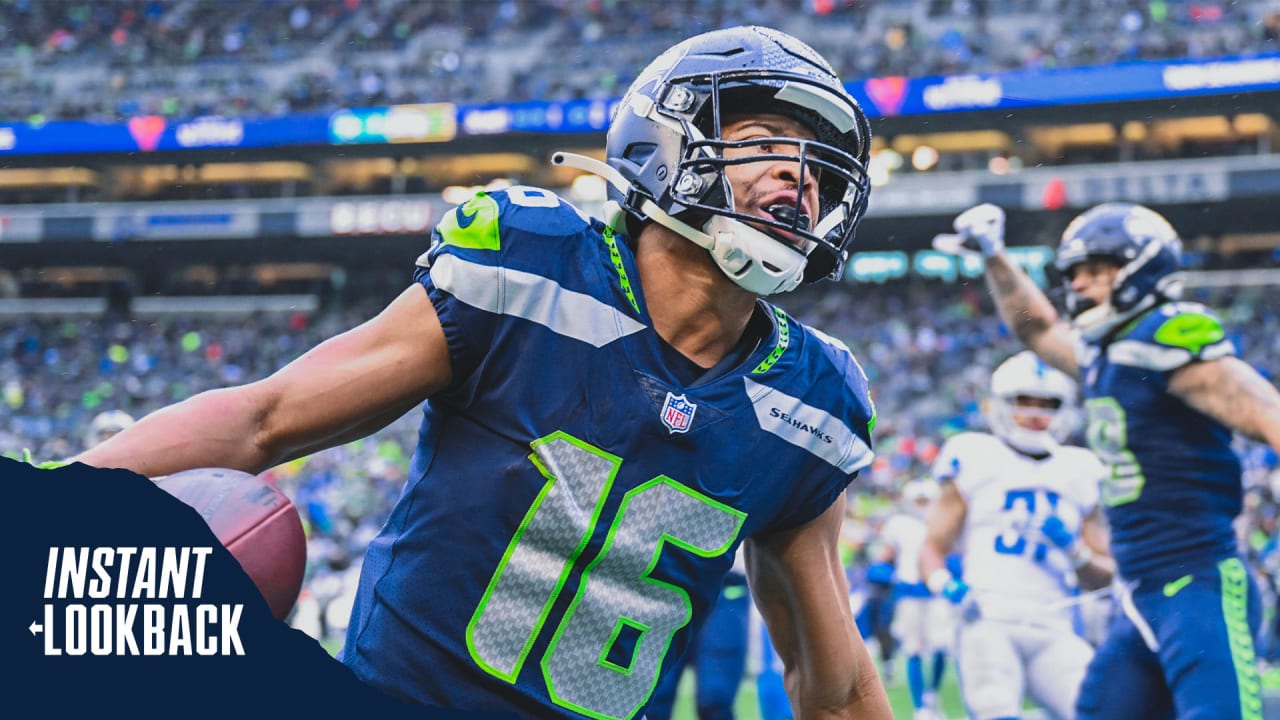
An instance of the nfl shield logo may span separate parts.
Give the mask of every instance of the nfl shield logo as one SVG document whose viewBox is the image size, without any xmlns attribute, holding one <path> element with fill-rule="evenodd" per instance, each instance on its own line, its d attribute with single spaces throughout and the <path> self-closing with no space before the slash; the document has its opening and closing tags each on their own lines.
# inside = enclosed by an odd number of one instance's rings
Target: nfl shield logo
<svg viewBox="0 0 1280 720">
<path fill-rule="evenodd" d="M 684 394 L 678 395 L 668 392 L 661 414 L 662 421 L 668 428 L 671 433 L 683 433 L 688 431 L 697 406 L 689 402 Z"/>
</svg>

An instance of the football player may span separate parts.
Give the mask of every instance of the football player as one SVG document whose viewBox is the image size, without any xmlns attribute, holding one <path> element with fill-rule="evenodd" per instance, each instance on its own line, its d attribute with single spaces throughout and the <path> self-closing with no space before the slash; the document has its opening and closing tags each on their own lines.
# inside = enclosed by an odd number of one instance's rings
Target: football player
<svg viewBox="0 0 1280 720">
<path fill-rule="evenodd" d="M 881 531 L 880 539 L 884 546 L 883 560 L 894 564 L 893 597 L 893 614 L 890 631 L 904 657 L 908 687 L 917 720 L 931 720 L 937 716 L 937 691 L 944 675 L 947 653 L 954 624 L 952 611 L 946 602 L 932 592 L 920 578 L 920 553 L 926 534 L 924 519 L 929 507 L 938 494 L 938 484 L 932 480 L 916 479 L 905 483 L 901 492 L 902 510 L 887 519 Z M 924 661 L 925 654 L 931 655 L 931 680 L 926 688 Z"/>
<path fill-rule="evenodd" d="M 1060 445 L 1071 429 L 1076 383 L 1026 350 L 1004 361 L 992 375 L 987 411 L 992 432 L 961 432 L 945 441 L 931 472 L 943 487 L 928 517 L 920 569 L 930 588 L 955 603 L 964 603 L 964 619 L 958 628 L 955 651 L 963 701 L 973 720 L 1001 720 L 1020 717 L 1025 694 L 1059 718 L 1074 719 L 1077 694 L 1094 649 L 1075 632 L 1074 598 L 1080 573 L 1095 587 L 1106 585 L 1114 568 L 1107 555 L 1106 534 L 1098 509 L 1099 484 L 1105 469 L 1088 449 Z M 945 558 L 963 536 L 965 579 L 955 579 L 945 565 Z"/>
<path fill-rule="evenodd" d="M 407 289 L 373 320 L 323 343 L 262 382 L 202 394 L 152 415 L 79 459 L 91 465 L 128 468 L 152 477 L 202 465 L 255 471 L 372 433 L 420 404 L 424 415 L 405 489 L 366 557 L 341 660 L 369 684 L 420 703 L 541 717 L 636 717 L 662 676 L 685 655 L 744 541 L 751 587 L 785 667 L 793 704 L 803 714 L 889 718 L 888 700 L 852 620 L 838 548 L 846 485 L 873 460 L 870 437 L 875 415 L 864 374 L 846 346 L 799 323 L 762 297 L 841 275 L 868 193 L 869 121 L 824 59 L 794 37 L 758 26 L 708 32 L 677 44 L 641 71 L 621 102 L 607 134 L 605 162 L 559 153 L 554 161 L 602 174 L 614 191 L 604 218 L 590 218 L 548 190 L 522 186 L 477 196 L 442 217 Z"/>
<path fill-rule="evenodd" d="M 792 707 L 787 697 L 782 675 L 784 669 L 769 637 L 768 632 L 758 611 L 753 611 L 750 616 L 750 633 L 748 647 L 751 652 L 748 665 L 748 672 L 755 675 L 755 683 L 758 709 L 760 720 L 790 720 L 794 717 Z"/>
<path fill-rule="evenodd" d="M 892 623 L 894 606 L 893 583 L 894 568 L 892 563 L 880 560 L 866 564 L 860 602 L 854 604 L 858 607 L 855 618 L 860 634 L 871 641 L 879 660 L 880 674 L 886 684 L 892 684 L 894 677 L 894 659 L 897 648 L 892 632 Z"/>
<path fill-rule="evenodd" d="M 1262 710 L 1253 644 L 1260 613 L 1259 592 L 1238 554 L 1232 524 L 1242 507 L 1241 466 L 1231 447 L 1232 430 L 1280 449 L 1280 392 L 1238 357 L 1217 316 L 1202 304 L 1181 301 L 1180 238 L 1165 218 L 1147 207 L 1128 203 L 1105 203 L 1080 214 L 1065 228 L 1054 262 L 1066 279 L 1068 323 L 1062 321 L 1044 293 L 1004 252 L 1004 212 L 986 203 L 956 217 L 956 232 L 934 240 L 940 250 L 979 252 L 986 258 L 985 277 L 1004 321 L 1029 348 L 1051 365 L 1084 382 L 1090 446 L 1109 469 L 1100 491 L 1111 533 L 1111 550 L 1123 580 L 1119 617 L 1095 655 L 1080 694 L 1077 718 L 1256 718 Z"/>
<path fill-rule="evenodd" d="M 751 600 L 748 593 L 743 554 L 740 550 L 731 571 L 726 576 L 719 598 L 697 635 L 683 661 L 664 674 L 645 709 L 645 720 L 667 720 L 671 717 L 683 668 L 692 666 L 695 680 L 695 707 L 698 720 L 733 720 L 735 701 L 747 668 Z"/>
</svg>

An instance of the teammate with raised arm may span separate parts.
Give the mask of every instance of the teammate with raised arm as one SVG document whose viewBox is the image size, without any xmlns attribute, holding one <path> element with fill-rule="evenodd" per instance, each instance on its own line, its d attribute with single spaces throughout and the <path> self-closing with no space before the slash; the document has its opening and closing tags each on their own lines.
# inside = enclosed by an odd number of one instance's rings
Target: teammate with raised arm
<svg viewBox="0 0 1280 720">
<path fill-rule="evenodd" d="M 620 104 L 607 135 L 606 162 L 559 153 L 554 160 L 605 176 L 615 193 L 605 219 L 589 218 L 550 191 L 524 186 L 478 196 L 443 216 L 415 269 L 414 282 L 376 318 L 320 345 L 261 382 L 208 392 L 153 414 L 78 459 L 156 476 L 196 467 L 223 466 L 253 472 L 367 435 L 421 404 L 424 415 L 407 483 L 385 526 L 368 550 L 342 658 L 368 684 L 419 703 L 537 717 L 636 718 L 661 677 L 686 652 L 744 541 L 750 586 L 786 668 L 786 684 L 799 718 L 890 718 L 887 698 L 852 619 L 837 545 L 848 483 L 873 460 L 870 438 L 875 416 L 864 373 L 845 346 L 804 326 L 760 297 L 840 275 L 868 197 L 869 124 L 822 56 L 795 38 L 767 28 L 739 27 L 699 35 L 676 45 L 641 71 Z"/>
<path fill-rule="evenodd" d="M 947 439 L 933 465 L 933 476 L 943 488 L 929 515 L 920 569 L 931 590 L 964 607 L 955 649 L 962 698 L 973 720 L 1002 720 L 1019 717 L 1027 695 L 1060 719 L 1074 719 L 1076 698 L 1094 649 L 1074 631 L 1076 593 L 1081 576 L 1095 587 L 1106 585 L 1115 566 L 1106 554 L 1106 538 L 1097 500 L 1104 467 L 1089 450 L 1061 445 L 1070 430 L 1077 389 L 1070 377 L 1046 365 L 1028 350 L 1006 360 L 993 372 L 987 412 L 992 432 L 962 432 Z M 944 561 L 963 536 L 964 579 L 953 578 Z"/>
<path fill-rule="evenodd" d="M 1048 363 L 1083 381 L 1088 419 L 1088 444 L 1109 468 L 1100 493 L 1111 531 L 1111 548 L 1121 579 L 1121 613 L 1090 664 L 1079 698 L 1077 718 L 1168 718 L 1218 720 L 1261 717 L 1261 698 L 1252 640 L 1261 612 L 1258 591 L 1237 551 L 1232 525 L 1242 506 L 1241 466 L 1230 445 L 1233 430 L 1280 450 L 1280 392 L 1237 356 L 1217 317 L 1203 305 L 1181 301 L 1180 238 L 1164 217 L 1144 206 L 1109 202 L 1080 214 L 1065 229 L 1054 263 L 1067 282 L 1068 325 L 1039 288 L 1004 252 L 1004 212 L 991 204 L 974 207 L 955 218 L 956 234 L 938 236 L 934 246 L 954 252 L 980 252 L 985 258 L 985 277 L 1003 319 L 1023 343 Z"/>
</svg>

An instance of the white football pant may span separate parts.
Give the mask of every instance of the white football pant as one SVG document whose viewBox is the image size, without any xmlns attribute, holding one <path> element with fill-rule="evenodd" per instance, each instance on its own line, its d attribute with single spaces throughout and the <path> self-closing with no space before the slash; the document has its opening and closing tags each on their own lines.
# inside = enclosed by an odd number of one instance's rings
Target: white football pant
<svg viewBox="0 0 1280 720">
<path fill-rule="evenodd" d="M 902 597 L 895 602 L 893 619 L 890 629 L 892 635 L 899 643 L 899 651 L 908 656 L 950 650 L 956 622 L 956 608 L 949 602 L 940 598 Z"/>
<path fill-rule="evenodd" d="M 1086 669 L 1093 656 L 1093 648 L 1067 625 L 1037 627 L 989 619 L 979 619 L 962 625 L 958 630 L 956 659 L 961 691 L 966 706 L 974 720 L 985 720 L 1022 716 L 1024 691 L 1040 706 L 1062 720 L 1074 720 L 1075 704 Z"/>
</svg>

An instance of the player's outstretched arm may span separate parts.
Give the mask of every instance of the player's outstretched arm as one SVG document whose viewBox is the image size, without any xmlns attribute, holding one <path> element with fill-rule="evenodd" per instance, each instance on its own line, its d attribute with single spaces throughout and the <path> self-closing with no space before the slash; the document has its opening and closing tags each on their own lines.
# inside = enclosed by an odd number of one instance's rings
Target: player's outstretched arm
<svg viewBox="0 0 1280 720">
<path fill-rule="evenodd" d="M 985 278 L 1003 320 L 1024 345 L 1048 364 L 1077 379 L 1080 375 L 1075 346 L 1068 324 L 1059 318 L 1057 311 L 1035 282 L 1003 252 L 986 259 Z"/>
<path fill-rule="evenodd" d="M 920 577 L 925 579 L 931 591 L 941 594 L 953 602 L 959 602 L 963 597 L 967 588 L 947 570 L 946 557 L 953 549 L 963 529 L 967 514 L 967 504 L 954 482 L 944 481 L 937 497 L 930 507 L 926 520 L 926 539 L 920 550 L 919 565 Z"/>
<path fill-rule="evenodd" d="M 205 392 L 151 414 L 102 444 L 73 459 L 95 466 L 127 468 L 151 478 L 197 467 L 227 467 L 256 474 L 279 463 L 356 439 L 383 427 L 450 382 L 451 371 L 447 345 L 438 318 L 424 288 L 416 284 L 406 290 L 376 317 L 319 345 L 269 377 L 250 384 Z"/>
<path fill-rule="evenodd" d="M 849 604 L 848 585 L 838 553 L 839 533 L 846 503 L 842 494 L 822 515 L 800 528 L 748 540 L 746 558 L 752 594 L 784 666 L 784 682 L 797 720 L 820 718 L 854 718 L 870 720 L 891 720 L 892 715 L 887 696 L 853 619 Z"/>
<path fill-rule="evenodd" d="M 955 234 L 937 235 L 933 242 L 935 248 L 958 255 L 978 253 L 985 259 L 985 278 L 1003 320 L 1028 349 L 1032 350 L 1045 362 L 1074 377 L 1080 377 L 1074 342 L 1067 324 L 1061 320 L 1052 304 L 1036 284 L 1005 252 L 1005 215 L 1003 209 L 991 204 L 981 204 L 961 213 L 954 221 Z"/>
<path fill-rule="evenodd" d="M 1267 443 L 1280 453 L 1280 392 L 1247 363 L 1236 357 L 1223 357 L 1213 360 L 1192 362 L 1174 371 L 1169 380 L 1169 390 L 1192 407 L 1252 439 Z"/>
</svg>

